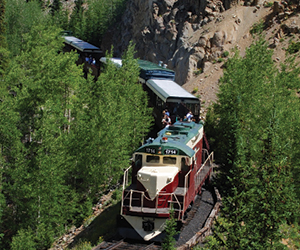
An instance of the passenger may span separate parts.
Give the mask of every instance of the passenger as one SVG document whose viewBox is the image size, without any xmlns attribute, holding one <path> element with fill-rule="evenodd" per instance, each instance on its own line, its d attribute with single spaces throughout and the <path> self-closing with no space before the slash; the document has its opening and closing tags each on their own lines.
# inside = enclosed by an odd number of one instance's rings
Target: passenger
<svg viewBox="0 0 300 250">
<path fill-rule="evenodd" d="M 177 115 L 177 112 L 179 105 L 178 103 L 174 108 L 173 110 L 173 114 Z"/>
<path fill-rule="evenodd" d="M 171 125 L 171 120 L 169 116 L 165 114 L 164 118 L 162 120 L 162 126 L 165 127 L 169 127 L 167 126 Z"/>
<path fill-rule="evenodd" d="M 91 64 L 92 64 L 93 60 L 92 56 L 90 55 L 89 54 L 89 59 L 88 63 Z"/>
<path fill-rule="evenodd" d="M 165 110 L 165 114 L 170 117 L 170 114 L 166 108 Z"/>
<path fill-rule="evenodd" d="M 168 127 L 172 124 L 171 119 L 168 115 L 166 115 L 167 117 L 167 121 L 166 119 L 167 123 L 166 127 Z"/>
<path fill-rule="evenodd" d="M 93 65 L 96 65 L 96 61 L 94 57 L 91 64 Z"/>
<path fill-rule="evenodd" d="M 189 111 L 186 116 L 187 120 L 190 122 L 193 117 L 193 115 L 191 111 Z"/>
<path fill-rule="evenodd" d="M 85 59 L 86 63 L 89 63 L 89 58 L 86 54 Z"/>
</svg>

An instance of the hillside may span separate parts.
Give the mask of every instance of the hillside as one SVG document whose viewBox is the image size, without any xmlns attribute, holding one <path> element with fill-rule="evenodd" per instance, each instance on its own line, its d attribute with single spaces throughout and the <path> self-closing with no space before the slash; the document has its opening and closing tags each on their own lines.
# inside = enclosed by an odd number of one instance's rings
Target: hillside
<svg viewBox="0 0 300 250">
<path fill-rule="evenodd" d="M 167 64 L 169 68 L 176 71 L 176 82 L 182 85 L 187 90 L 200 98 L 202 103 L 202 116 L 205 117 L 206 110 L 209 104 L 216 101 L 216 94 L 218 90 L 218 82 L 223 73 L 222 64 L 225 59 L 220 59 L 224 52 L 231 52 L 236 47 L 242 56 L 246 49 L 254 41 L 250 31 L 254 25 L 264 22 L 263 34 L 270 45 L 270 49 L 274 49 L 274 60 L 279 63 L 284 62 L 286 49 L 290 39 L 296 40 L 299 29 L 299 22 L 298 5 L 286 2 L 276 3 L 264 1 L 253 2 L 245 1 L 238 2 L 232 1 L 208 1 L 201 5 L 198 1 L 186 1 L 162 0 L 157 2 L 133 0 L 128 2 L 126 10 L 121 22 L 109 31 L 103 40 L 102 47 L 106 51 L 113 43 L 115 56 L 120 56 L 131 39 L 136 45 L 137 57 L 155 62 L 162 61 Z"/>
<path fill-rule="evenodd" d="M 240 18 L 240 24 L 238 28 L 240 32 L 239 38 L 233 43 L 229 43 L 225 44 L 226 50 L 231 52 L 236 48 L 240 51 L 240 55 L 243 56 L 247 48 L 254 42 L 254 38 L 250 33 L 252 26 L 260 21 L 265 22 L 265 27 L 262 33 L 269 45 L 269 48 L 273 50 L 273 60 L 279 64 L 283 63 L 286 58 L 286 53 L 285 49 L 288 48 L 290 42 L 298 40 L 299 36 L 294 35 L 298 33 L 300 22 L 298 12 L 294 13 L 292 16 L 281 21 L 278 15 L 273 16 L 273 7 L 264 7 L 257 9 L 257 7 L 250 7 L 238 6 L 229 10 L 224 15 L 225 19 L 223 21 L 227 27 L 230 20 Z M 207 107 L 213 102 L 217 101 L 217 96 L 219 80 L 223 74 L 223 62 L 208 62 L 203 73 L 193 77 L 182 86 L 190 92 L 197 88 L 198 90 L 194 95 L 199 95 L 202 103 L 202 108 L 203 116 L 205 116 Z M 212 34 L 221 30 L 227 30 L 220 26 L 214 27 L 211 23 L 210 28 Z"/>
</svg>

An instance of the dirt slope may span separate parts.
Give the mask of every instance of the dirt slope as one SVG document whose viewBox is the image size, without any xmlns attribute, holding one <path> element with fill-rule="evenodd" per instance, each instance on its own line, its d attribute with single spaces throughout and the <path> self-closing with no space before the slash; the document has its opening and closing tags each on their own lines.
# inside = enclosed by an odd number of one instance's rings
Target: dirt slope
<svg viewBox="0 0 300 250">
<path fill-rule="evenodd" d="M 285 47 L 286 49 L 291 39 L 295 40 L 299 39 L 298 28 L 300 25 L 300 14 L 295 13 L 289 17 L 286 17 L 282 19 L 278 18 L 278 15 L 273 16 L 273 7 L 256 7 L 236 6 L 223 13 L 223 17 L 222 24 L 218 24 L 212 23 L 208 24 L 206 28 L 211 34 L 219 31 L 226 30 L 230 33 L 230 29 L 233 23 L 238 23 L 238 35 L 228 43 L 224 44 L 224 50 L 229 51 L 232 56 L 232 49 L 238 48 L 242 57 L 245 53 L 245 50 L 253 43 L 254 39 L 250 33 L 252 25 L 261 21 L 265 21 L 266 25 L 263 33 L 266 39 L 274 53 L 273 60 L 279 64 L 284 62 L 286 55 Z M 203 73 L 195 76 L 183 85 L 184 88 L 200 98 L 202 105 L 201 113 L 204 119 L 208 106 L 217 101 L 217 94 L 219 87 L 219 81 L 223 74 L 222 66 L 224 62 L 207 62 Z M 291 34 L 292 27 L 296 27 L 294 32 L 297 34 Z M 291 30 L 287 30 L 282 27 L 290 27 Z M 198 37 L 196 33 L 194 37 Z"/>
</svg>

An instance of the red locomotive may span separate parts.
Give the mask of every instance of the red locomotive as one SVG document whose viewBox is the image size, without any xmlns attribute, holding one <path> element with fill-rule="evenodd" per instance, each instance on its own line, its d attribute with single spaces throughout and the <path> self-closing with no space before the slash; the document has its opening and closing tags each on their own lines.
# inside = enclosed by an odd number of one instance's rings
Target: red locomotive
<svg viewBox="0 0 300 250">
<path fill-rule="evenodd" d="M 201 188 L 205 182 L 209 180 L 213 170 L 212 168 L 213 154 L 208 155 L 208 150 L 203 147 L 206 141 L 204 135 L 203 124 L 192 122 L 179 122 L 179 121 L 159 131 L 157 139 L 151 138 L 142 146 L 134 152 L 132 166 L 127 169 L 124 174 L 123 191 L 119 224 L 119 232 L 121 236 L 128 238 L 141 239 L 147 241 L 160 241 L 162 238 L 166 220 L 170 217 L 170 209 L 173 208 L 175 217 L 179 223 L 184 221 L 189 206 L 192 205 L 197 194 L 201 193 Z M 131 185 L 127 187 L 129 172 L 131 172 L 132 178 Z"/>
</svg>

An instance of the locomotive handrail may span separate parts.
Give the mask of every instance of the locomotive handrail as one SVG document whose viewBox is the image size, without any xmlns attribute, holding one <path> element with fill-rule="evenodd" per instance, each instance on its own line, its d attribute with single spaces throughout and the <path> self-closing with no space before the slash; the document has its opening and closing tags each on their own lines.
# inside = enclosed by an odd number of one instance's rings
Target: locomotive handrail
<svg viewBox="0 0 300 250">
<path fill-rule="evenodd" d="M 204 167 L 207 163 L 209 160 L 209 165 L 211 165 L 214 159 L 214 152 L 211 152 L 210 154 L 205 161 L 201 166 L 197 172 L 196 174 L 198 174 Z"/>
<path fill-rule="evenodd" d="M 187 179 L 190 174 L 192 170 L 190 170 L 185 176 L 185 180 L 184 185 L 185 189 L 189 188 L 187 186 Z"/>
<path fill-rule="evenodd" d="M 133 190 L 131 188 L 130 193 L 130 202 L 129 207 L 131 210 L 132 206 L 131 207 L 132 196 Z"/>
<path fill-rule="evenodd" d="M 177 219 L 179 220 L 180 218 L 180 211 L 182 211 L 180 203 L 177 198 L 176 194 L 172 193 L 172 198 L 174 196 L 176 200 L 178 205 L 179 205 L 179 209 L 178 212 L 179 210 L 178 217 Z M 175 202 L 170 201 L 173 203 Z M 175 212 L 175 209 L 174 210 Z"/>
<path fill-rule="evenodd" d="M 129 185 L 128 184 L 128 173 L 130 169 L 132 166 L 129 166 L 125 171 L 123 177 L 123 186 L 122 197 L 121 206 L 122 208 L 124 204 L 123 203 L 124 200 L 127 196 L 127 194 L 125 198 L 124 195 L 125 186 Z"/>
<path fill-rule="evenodd" d="M 141 196 L 141 202 L 140 211 L 143 212 L 144 206 L 144 201 L 143 203 L 144 198 L 148 200 L 152 200 L 145 195 L 145 192 L 137 190 L 134 190 L 130 189 L 130 190 L 124 197 L 123 195 L 122 203 L 122 207 L 125 206 L 129 207 L 130 211 L 132 208 L 133 193 L 139 193 Z M 182 207 L 175 193 L 163 193 L 165 194 L 160 194 L 160 196 L 171 196 L 171 201 L 169 201 L 169 205 L 171 203 L 177 203 L 179 208 L 180 209 L 173 209 L 176 211 L 182 212 Z M 158 210 L 158 198 L 157 196 L 155 203 L 155 213 L 160 213 Z M 124 201 L 129 195 L 129 203 L 128 205 L 124 205 Z M 174 196 L 176 201 L 172 201 L 172 199 Z M 170 210 L 170 207 L 169 208 Z M 179 215 L 178 216 L 179 218 Z"/>
<path fill-rule="evenodd" d="M 133 167 L 131 166 L 130 166 L 124 171 L 123 180 L 123 190 L 126 188 L 124 187 L 128 185 L 128 173 L 131 168 Z"/>
<path fill-rule="evenodd" d="M 212 165 L 212 163 L 214 159 L 214 152 L 212 151 L 209 155 L 205 161 L 202 165 L 202 166 L 206 165 L 206 164 L 209 160 L 209 165 Z"/>
</svg>

